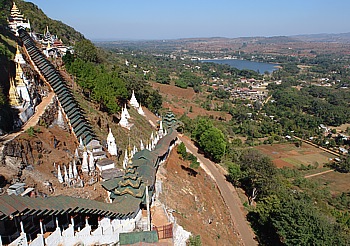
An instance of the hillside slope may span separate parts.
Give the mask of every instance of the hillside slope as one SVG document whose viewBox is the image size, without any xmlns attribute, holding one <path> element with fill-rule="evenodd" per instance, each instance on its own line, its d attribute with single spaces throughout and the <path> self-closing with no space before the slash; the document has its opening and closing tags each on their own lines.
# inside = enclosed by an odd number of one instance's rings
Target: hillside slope
<svg viewBox="0 0 350 246">
<path fill-rule="evenodd" d="M 22 0 L 17 0 L 16 4 L 22 13 L 25 17 L 25 18 L 29 20 L 31 24 L 32 30 L 38 33 L 43 33 L 48 25 L 50 32 L 56 35 L 62 39 L 63 43 L 71 45 L 78 41 L 85 39 L 84 36 L 73 28 L 67 25 L 60 21 L 51 19 L 36 5 L 30 2 L 26 2 Z M 2 16 L 7 17 L 10 13 L 12 5 L 12 0 L 2 0 L 2 6 L 1 8 L 2 12 Z"/>
</svg>

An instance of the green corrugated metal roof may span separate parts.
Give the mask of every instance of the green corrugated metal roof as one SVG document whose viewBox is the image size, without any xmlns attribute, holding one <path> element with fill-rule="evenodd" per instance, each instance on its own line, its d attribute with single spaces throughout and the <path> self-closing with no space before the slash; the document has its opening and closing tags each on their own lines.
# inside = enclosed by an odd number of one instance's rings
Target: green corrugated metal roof
<svg viewBox="0 0 350 246">
<path fill-rule="evenodd" d="M 126 245 L 133 244 L 141 242 L 151 243 L 155 243 L 159 241 L 157 232 L 155 231 L 145 231 L 141 232 L 137 232 L 125 233 L 120 233 L 119 236 L 120 245 Z"/>
<path fill-rule="evenodd" d="M 118 188 L 118 183 L 124 178 L 120 177 L 117 177 L 119 178 L 116 178 L 106 181 L 100 184 L 105 188 L 105 189 L 109 191 L 114 190 L 117 186 Z"/>
</svg>

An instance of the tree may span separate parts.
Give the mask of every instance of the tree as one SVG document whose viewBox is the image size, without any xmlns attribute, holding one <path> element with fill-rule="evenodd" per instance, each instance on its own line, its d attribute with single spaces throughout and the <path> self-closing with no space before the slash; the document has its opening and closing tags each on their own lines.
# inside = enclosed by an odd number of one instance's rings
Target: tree
<svg viewBox="0 0 350 246">
<path fill-rule="evenodd" d="M 225 152 L 226 147 L 226 143 L 224 135 L 220 129 L 213 127 L 211 127 L 203 133 L 200 137 L 199 145 L 208 156 L 212 158 L 214 162 L 219 162 L 223 156 Z"/>
<path fill-rule="evenodd" d="M 276 173 L 276 169 L 272 162 L 268 157 L 253 149 L 248 149 L 242 154 L 240 162 L 240 166 L 243 173 L 241 181 L 242 185 L 250 196 L 249 198 L 251 203 L 259 196 L 262 196 L 270 192 L 270 190 L 274 190 L 276 185 L 274 177 Z"/>
<path fill-rule="evenodd" d="M 213 123 L 209 120 L 205 118 L 199 118 L 195 128 L 192 132 L 191 136 L 199 143 L 200 142 L 200 138 L 204 132 L 213 127 Z"/>
<path fill-rule="evenodd" d="M 186 159 L 187 155 L 186 147 L 184 143 L 182 142 L 178 145 L 177 149 L 177 153 L 178 153 L 183 157 L 181 158 Z"/>
<path fill-rule="evenodd" d="M 227 164 L 228 168 L 228 175 L 227 177 L 230 182 L 234 185 L 237 186 L 239 183 L 240 178 L 242 177 L 242 172 L 239 165 L 235 163 L 229 163 Z"/>
<path fill-rule="evenodd" d="M 74 47 L 75 52 L 76 56 L 86 62 L 92 62 L 96 63 L 99 62 L 97 49 L 91 41 L 89 40 L 84 39 L 76 43 L 76 44 Z"/>
<path fill-rule="evenodd" d="M 156 82 L 163 84 L 170 84 L 170 72 L 166 69 L 162 68 L 158 70 L 156 74 Z"/>
<path fill-rule="evenodd" d="M 348 245 L 341 234 L 340 227 L 332 222 L 313 208 L 311 204 L 301 196 L 302 197 L 293 197 L 293 195 L 287 195 L 281 202 L 280 207 L 269 214 L 269 218 L 282 243 L 286 245 Z"/>
</svg>

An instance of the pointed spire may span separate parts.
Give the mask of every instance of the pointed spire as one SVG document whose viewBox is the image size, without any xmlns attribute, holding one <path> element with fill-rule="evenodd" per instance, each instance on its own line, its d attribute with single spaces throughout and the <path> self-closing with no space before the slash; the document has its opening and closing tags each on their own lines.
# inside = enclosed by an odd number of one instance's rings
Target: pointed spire
<svg viewBox="0 0 350 246">
<path fill-rule="evenodd" d="M 140 151 L 142 151 L 144 149 L 144 145 L 142 139 L 140 141 Z"/>
<path fill-rule="evenodd" d="M 125 153 L 125 154 L 123 162 L 123 168 L 126 169 L 128 162 L 128 151 L 126 148 Z"/>
<path fill-rule="evenodd" d="M 163 130 L 163 123 L 161 119 L 158 133 L 159 134 L 159 138 L 162 138 L 164 133 Z"/>
<path fill-rule="evenodd" d="M 94 158 L 92 152 L 90 152 L 89 157 L 89 167 L 90 171 L 96 170 L 95 169 L 95 163 Z"/>
<path fill-rule="evenodd" d="M 78 148 L 76 148 L 75 153 L 75 157 L 78 161 L 79 158 L 79 155 Z"/>
<path fill-rule="evenodd" d="M 117 147 L 115 142 L 115 138 L 112 133 L 111 128 L 109 128 L 109 133 L 107 137 L 107 146 L 108 152 L 112 155 L 117 155 Z"/>
<path fill-rule="evenodd" d="M 121 118 L 119 122 L 119 124 L 120 126 L 128 129 L 130 128 L 128 120 L 126 116 L 124 108 L 122 110 Z"/>
<path fill-rule="evenodd" d="M 20 52 L 18 44 L 17 43 L 16 50 L 16 54 L 14 60 L 16 63 L 21 64 L 26 64 L 26 63 L 21 53 Z"/>
<path fill-rule="evenodd" d="M 143 116 L 145 116 L 145 114 L 142 108 L 141 104 L 140 102 L 140 106 L 138 108 L 138 113 Z"/>
<path fill-rule="evenodd" d="M 124 112 L 125 116 L 128 120 L 130 117 L 130 115 L 127 109 L 127 105 L 125 103 Z"/>
<path fill-rule="evenodd" d="M 130 105 L 134 107 L 135 108 L 139 108 L 140 105 L 139 104 L 135 96 L 134 89 L 132 92 L 132 96 L 130 100 Z"/>
<path fill-rule="evenodd" d="M 82 149 L 84 148 L 84 146 L 82 138 L 80 136 L 79 141 L 79 148 Z"/>
<path fill-rule="evenodd" d="M 13 78 L 10 79 L 10 84 L 9 97 L 10 105 L 15 107 L 20 106 L 20 100 Z"/>
<path fill-rule="evenodd" d="M 73 178 L 77 178 L 78 174 L 76 163 L 75 159 L 73 159 Z"/>
<path fill-rule="evenodd" d="M 82 166 L 81 169 L 82 167 L 82 172 L 87 172 L 89 171 L 88 162 L 88 154 L 85 147 L 83 154 Z"/>
<path fill-rule="evenodd" d="M 69 179 L 67 171 L 66 165 L 63 165 L 64 169 L 64 180 L 68 185 L 69 183 Z"/>
<path fill-rule="evenodd" d="M 57 176 L 59 183 L 63 183 L 63 179 L 61 171 L 60 165 L 58 165 Z"/>
<path fill-rule="evenodd" d="M 68 175 L 69 179 L 73 179 L 74 178 L 73 171 L 72 163 L 70 161 L 68 171 Z"/>
</svg>

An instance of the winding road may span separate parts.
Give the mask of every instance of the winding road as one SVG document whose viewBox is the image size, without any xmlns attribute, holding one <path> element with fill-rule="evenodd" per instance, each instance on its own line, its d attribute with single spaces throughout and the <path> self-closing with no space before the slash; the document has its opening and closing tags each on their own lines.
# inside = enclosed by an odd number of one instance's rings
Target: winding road
<svg viewBox="0 0 350 246">
<path fill-rule="evenodd" d="M 240 245 L 253 246 L 258 245 L 258 243 L 255 239 L 255 235 L 245 217 L 244 208 L 238 195 L 235 189 L 232 184 L 226 181 L 225 175 L 227 172 L 220 166 L 212 162 L 208 159 L 203 156 L 202 154 L 198 153 L 198 149 L 188 137 L 178 134 L 179 139 L 184 143 L 188 151 L 195 155 L 200 163 L 202 168 L 208 175 L 212 177 L 214 181 L 217 185 L 220 193 L 230 213 L 231 219 L 241 239 Z M 154 128 L 157 124 L 157 120 L 160 120 L 152 113 L 146 109 L 145 114 L 146 119 L 150 122 Z"/>
<path fill-rule="evenodd" d="M 233 223 L 239 234 L 242 240 L 241 244 L 248 246 L 258 245 L 257 241 L 255 240 L 255 236 L 250 226 L 248 221 L 246 219 L 243 211 L 244 209 L 236 191 L 232 184 L 227 181 L 224 175 L 226 170 L 219 169 L 218 165 L 205 158 L 202 154 L 198 153 L 198 148 L 193 144 L 191 140 L 184 136 L 179 135 L 179 139 L 184 143 L 188 151 L 197 156 L 202 168 L 212 177 L 216 183 L 221 194 L 229 210 Z"/>
</svg>

